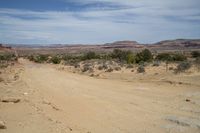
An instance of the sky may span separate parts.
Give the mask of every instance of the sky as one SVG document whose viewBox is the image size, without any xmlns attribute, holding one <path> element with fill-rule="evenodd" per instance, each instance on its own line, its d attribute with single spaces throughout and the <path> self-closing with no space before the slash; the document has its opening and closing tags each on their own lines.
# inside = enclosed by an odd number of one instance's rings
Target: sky
<svg viewBox="0 0 200 133">
<path fill-rule="evenodd" d="M 134 40 L 140 43 L 154 43 L 163 40 L 186 38 L 189 39 L 200 39 L 200 0 L 0 0 L 0 43 L 23 44 L 99 44 L 123 40 Z"/>
</svg>

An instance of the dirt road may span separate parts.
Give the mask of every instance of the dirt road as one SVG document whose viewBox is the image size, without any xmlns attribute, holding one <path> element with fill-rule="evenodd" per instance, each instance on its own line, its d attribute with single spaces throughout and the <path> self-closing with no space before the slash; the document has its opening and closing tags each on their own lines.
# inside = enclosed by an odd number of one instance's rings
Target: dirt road
<svg viewBox="0 0 200 133">
<path fill-rule="evenodd" d="M 17 72 L 19 79 L 6 84 L 0 83 L 0 96 L 4 98 L 7 97 L 14 97 L 22 100 L 18 103 L 0 103 L 0 120 L 5 121 L 7 129 L 0 129 L 0 132 L 5 133 L 74 133 L 141 133 L 192 132 L 196 133 L 200 132 L 200 89 L 198 85 L 186 84 L 170 84 L 166 82 L 143 82 L 138 79 L 132 82 L 128 82 L 114 79 L 99 79 L 83 75 L 58 70 L 56 66 L 44 64 L 36 64 L 20 58 L 20 61 L 22 68 Z"/>
</svg>

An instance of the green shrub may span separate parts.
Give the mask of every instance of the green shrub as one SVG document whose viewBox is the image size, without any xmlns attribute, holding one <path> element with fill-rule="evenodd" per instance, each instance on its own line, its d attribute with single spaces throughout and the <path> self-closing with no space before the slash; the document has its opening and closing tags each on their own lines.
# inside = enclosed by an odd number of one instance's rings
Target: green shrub
<svg viewBox="0 0 200 133">
<path fill-rule="evenodd" d="M 172 61 L 173 59 L 173 57 L 168 53 L 161 53 L 157 55 L 155 59 L 161 61 Z"/>
<path fill-rule="evenodd" d="M 35 60 L 33 55 L 29 55 L 31 56 L 28 56 L 28 58 L 30 61 L 34 61 Z"/>
<path fill-rule="evenodd" d="M 181 62 L 181 64 L 180 62 L 175 70 L 175 73 L 179 73 L 184 72 L 189 69 L 190 69 L 192 65 L 191 64 L 190 62 Z"/>
<path fill-rule="evenodd" d="M 150 50 L 146 49 L 145 49 L 139 53 L 136 54 L 136 63 L 145 62 L 151 62 L 153 60 L 153 56 Z"/>
<path fill-rule="evenodd" d="M 0 54 L 0 61 L 15 61 L 17 59 L 15 55 L 11 53 L 3 53 L 5 54 Z"/>
<path fill-rule="evenodd" d="M 135 57 L 132 52 L 127 52 L 126 55 L 127 53 L 126 57 L 126 61 L 128 64 L 132 64 L 135 63 Z"/>
<path fill-rule="evenodd" d="M 124 62 L 130 64 L 135 63 L 135 58 L 134 54 L 130 51 L 123 51 L 119 49 L 114 49 L 111 55 L 111 56 L 113 59 L 117 59 L 121 62 Z"/>
<path fill-rule="evenodd" d="M 28 59 L 31 61 L 33 61 L 37 63 L 43 63 L 47 61 L 48 59 L 48 55 L 37 55 L 33 56 L 35 55 L 31 55 L 27 57 L 29 58 Z"/>
<path fill-rule="evenodd" d="M 157 55 L 155 59 L 155 60 L 164 61 L 170 62 L 175 61 L 183 61 L 187 60 L 186 56 L 185 56 L 182 54 L 178 53 L 174 54 L 165 53 L 161 53 Z"/>
<path fill-rule="evenodd" d="M 48 60 L 48 55 L 40 55 L 39 57 L 42 62 L 44 62 Z"/>
<path fill-rule="evenodd" d="M 113 72 L 113 68 L 110 68 L 105 71 L 107 72 Z"/>
<path fill-rule="evenodd" d="M 191 54 L 193 58 L 195 58 L 200 57 L 200 51 L 193 51 Z"/>
<path fill-rule="evenodd" d="M 182 54 L 173 54 L 173 61 L 186 61 L 187 59 L 187 57 Z"/>
<path fill-rule="evenodd" d="M 96 53 L 91 51 L 87 53 L 83 56 L 83 60 L 87 60 L 96 59 L 97 57 Z"/>
<path fill-rule="evenodd" d="M 51 62 L 54 64 L 60 64 L 61 60 L 62 59 L 56 56 L 55 56 L 51 58 Z"/>
</svg>

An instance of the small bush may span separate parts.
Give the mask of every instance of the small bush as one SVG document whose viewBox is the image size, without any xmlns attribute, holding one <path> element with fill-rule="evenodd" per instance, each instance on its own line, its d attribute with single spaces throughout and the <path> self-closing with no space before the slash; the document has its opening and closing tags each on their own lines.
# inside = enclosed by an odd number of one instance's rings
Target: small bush
<svg viewBox="0 0 200 133">
<path fill-rule="evenodd" d="M 190 62 L 181 62 L 181 64 L 180 62 L 175 70 L 175 73 L 179 73 L 184 72 L 189 69 L 190 69 L 192 65 L 191 64 Z"/>
<path fill-rule="evenodd" d="M 56 56 L 55 56 L 53 57 L 52 57 L 50 61 L 54 64 L 60 64 L 61 60 L 62 59 Z"/>
<path fill-rule="evenodd" d="M 87 60 L 96 59 L 97 57 L 96 53 L 95 52 L 91 52 L 91 51 L 87 53 L 83 56 L 83 60 Z"/>
<path fill-rule="evenodd" d="M 172 61 L 173 59 L 173 57 L 168 53 L 161 53 L 157 55 L 155 59 L 161 61 Z"/>
<path fill-rule="evenodd" d="M 145 70 L 144 66 L 140 65 L 137 70 L 138 73 L 144 73 L 145 71 Z"/>
<path fill-rule="evenodd" d="M 108 65 L 104 63 L 102 67 L 103 67 L 104 71 L 106 69 L 108 69 Z"/>
<path fill-rule="evenodd" d="M 114 70 L 119 71 L 121 70 L 121 67 L 115 67 Z"/>
<path fill-rule="evenodd" d="M 193 58 L 195 58 L 200 57 L 200 51 L 193 51 L 191 54 Z"/>
<path fill-rule="evenodd" d="M 183 61 L 187 60 L 186 56 L 184 56 L 184 55 L 179 53 L 175 54 L 163 53 L 161 53 L 157 55 L 155 59 L 155 60 L 162 61 L 172 62 L 173 61 Z"/>
<path fill-rule="evenodd" d="M 85 64 L 83 67 L 82 72 L 86 72 L 90 70 L 91 68 L 90 64 Z"/>
<path fill-rule="evenodd" d="M 187 59 L 187 57 L 182 54 L 174 54 L 173 57 L 173 61 L 186 61 Z"/>
<path fill-rule="evenodd" d="M 145 62 L 151 62 L 153 58 L 153 56 L 150 50 L 146 49 L 145 49 L 139 53 L 136 54 L 136 63 Z"/>
<path fill-rule="evenodd" d="M 103 70 L 103 66 L 98 66 L 98 70 Z"/>
<path fill-rule="evenodd" d="M 17 58 L 14 54 L 10 53 L 6 53 L 4 54 L 0 54 L 0 61 L 16 61 L 17 59 Z"/>
<path fill-rule="evenodd" d="M 107 72 L 113 72 L 113 68 L 110 68 L 105 71 Z"/>
<path fill-rule="evenodd" d="M 135 63 L 135 57 L 131 51 L 123 51 L 119 49 L 114 49 L 111 55 L 112 58 L 117 59 L 121 62 L 129 64 Z"/>
<path fill-rule="evenodd" d="M 156 66 L 156 67 L 160 66 L 160 62 L 156 61 L 155 61 L 152 66 Z"/>
<path fill-rule="evenodd" d="M 79 64 L 75 64 L 74 67 L 75 68 L 80 68 L 80 65 Z"/>
<path fill-rule="evenodd" d="M 129 64 L 130 65 L 126 66 L 127 69 L 134 68 L 134 66 Z"/>
<path fill-rule="evenodd" d="M 33 61 L 37 63 L 43 63 L 47 61 L 48 59 L 48 55 L 34 55 L 36 56 L 32 55 L 27 57 L 29 58 L 28 59 L 31 61 Z"/>
</svg>

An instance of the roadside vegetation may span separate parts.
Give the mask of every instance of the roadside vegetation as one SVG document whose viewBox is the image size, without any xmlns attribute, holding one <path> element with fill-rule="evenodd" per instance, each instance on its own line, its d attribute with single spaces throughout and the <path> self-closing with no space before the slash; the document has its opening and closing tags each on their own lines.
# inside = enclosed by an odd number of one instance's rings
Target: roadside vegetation
<svg viewBox="0 0 200 133">
<path fill-rule="evenodd" d="M 0 68 L 4 68 L 8 67 L 8 66 L 13 64 L 13 63 L 17 61 L 17 57 L 12 53 L 0 53 Z"/>
<path fill-rule="evenodd" d="M 173 72 L 177 74 L 179 73 L 186 72 L 193 66 L 195 66 L 200 72 L 200 53 L 199 51 L 195 51 L 191 52 L 190 56 L 183 54 L 185 53 L 179 52 L 175 52 L 155 53 L 157 52 L 152 53 L 149 49 L 144 49 L 138 52 L 133 52 L 129 50 L 114 49 L 112 52 L 106 53 L 95 53 L 97 52 L 90 51 L 83 53 L 71 54 L 49 55 L 32 55 L 28 57 L 29 60 L 38 63 L 46 63 L 59 64 L 61 63 L 65 65 L 72 66 L 82 72 L 93 72 L 93 69 L 98 69 L 96 70 L 107 72 L 120 71 L 123 67 L 127 69 L 133 69 L 130 71 L 134 72 L 134 67 L 135 67 L 137 71 L 135 72 L 140 73 L 144 73 L 146 72 L 145 67 L 150 65 L 153 67 L 158 67 L 162 64 L 164 63 L 166 67 L 166 71 L 175 71 Z M 170 67 L 169 67 L 169 64 L 176 64 L 176 68 Z"/>
</svg>

